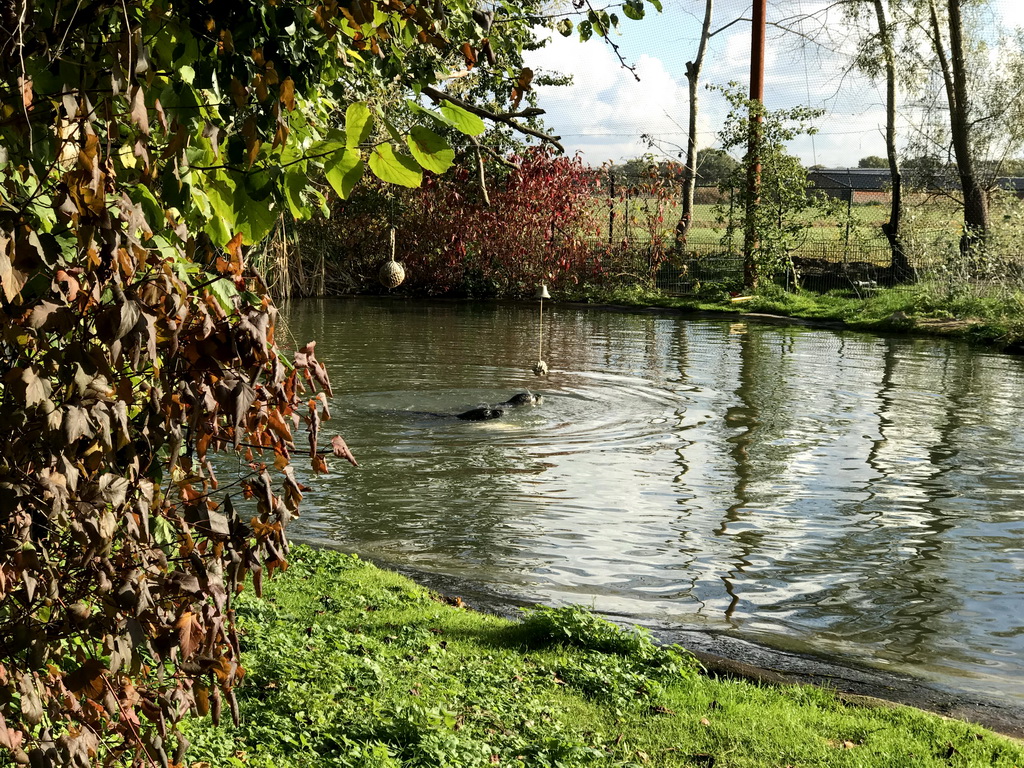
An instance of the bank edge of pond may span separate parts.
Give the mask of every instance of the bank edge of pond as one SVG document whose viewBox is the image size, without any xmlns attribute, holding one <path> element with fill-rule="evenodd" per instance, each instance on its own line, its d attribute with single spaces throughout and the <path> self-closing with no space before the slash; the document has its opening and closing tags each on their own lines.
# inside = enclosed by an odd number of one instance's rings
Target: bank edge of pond
<svg viewBox="0 0 1024 768">
<path fill-rule="evenodd" d="M 187 719 L 181 726 L 192 746 L 188 754 L 192 768 L 399 768 L 404 765 L 462 768 L 492 765 L 545 768 L 686 768 L 715 766 L 735 768 L 864 768 L 978 766 L 1005 768 L 1024 766 L 1024 745 L 980 727 L 907 708 L 853 706 L 811 686 L 783 687 L 701 677 L 687 656 L 608 623 L 579 608 L 541 610 L 517 624 L 440 597 L 402 575 L 336 551 L 304 547 L 293 549 L 289 571 L 266 583 L 263 600 L 246 591 L 235 603 L 247 676 L 238 690 L 241 725 L 212 725 L 208 719 Z"/>
<path fill-rule="evenodd" d="M 847 660 L 785 651 L 716 631 L 701 631 L 648 623 L 632 616 L 601 614 L 619 625 L 642 625 L 660 642 L 680 645 L 695 655 L 711 676 L 777 686 L 808 685 L 827 689 L 852 706 L 874 707 L 900 705 L 979 725 L 1013 739 L 1024 740 L 1024 706 L 986 698 L 965 692 L 938 688 L 914 677 L 856 665 Z M 374 557 L 363 558 L 383 569 L 394 571 L 450 600 L 463 602 L 474 610 L 517 621 L 524 610 L 540 604 L 528 597 L 502 594 L 463 578 L 424 570 Z M 330 540 L 292 537 L 294 541 L 316 548 L 345 552 L 351 549 Z"/>
<path fill-rule="evenodd" d="M 981 304 L 973 307 L 974 312 L 955 313 L 943 308 L 931 306 L 923 308 L 911 298 L 897 295 L 884 298 L 841 299 L 809 293 L 740 297 L 729 300 L 704 300 L 642 292 L 623 295 L 613 292 L 606 295 L 599 294 L 585 301 L 555 301 L 558 306 L 623 312 L 670 313 L 699 318 L 735 319 L 837 330 L 848 330 L 894 336 L 951 338 L 1009 354 L 1024 354 L 1024 312 L 1008 317 L 1006 306 L 991 307 Z"/>
<path fill-rule="evenodd" d="M 1024 355 L 1024 311 L 1011 318 L 980 305 L 978 314 L 955 314 L 945 309 L 930 306 L 923 309 L 911 299 L 890 301 L 872 298 L 856 299 L 838 299 L 806 292 L 766 297 L 737 297 L 744 300 L 708 300 L 641 291 L 597 291 L 582 298 L 571 295 L 567 298 L 553 297 L 546 306 L 640 314 L 672 314 L 686 317 L 793 325 L 830 330 L 843 330 L 915 338 L 948 338 L 1002 353 Z M 449 305 L 471 303 L 509 303 L 522 306 L 535 303 L 520 299 L 417 297 L 398 295 L 348 295 L 335 298 L 362 298 L 399 301 L 413 300 Z"/>
</svg>

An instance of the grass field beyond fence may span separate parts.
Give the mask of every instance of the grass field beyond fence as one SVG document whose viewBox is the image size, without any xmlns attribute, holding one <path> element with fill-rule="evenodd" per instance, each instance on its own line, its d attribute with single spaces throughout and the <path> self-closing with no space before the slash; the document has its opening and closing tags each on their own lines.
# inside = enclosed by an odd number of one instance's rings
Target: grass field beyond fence
<svg viewBox="0 0 1024 768">
<path fill-rule="evenodd" d="M 620 271 L 642 274 L 665 251 L 673 254 L 656 278 L 657 288 L 683 295 L 695 293 L 708 285 L 741 288 L 743 240 L 739 229 L 740 213 L 731 202 L 734 196 L 714 188 L 698 188 L 693 218 L 685 245 L 680 249 L 671 249 L 682 208 L 678 198 L 663 191 L 656 197 L 639 189 L 621 190 L 614 196 L 594 197 L 591 204 L 600 210 L 601 229 L 592 236 L 594 248 L 615 251 L 624 263 L 634 262 Z M 1024 203 L 1011 194 L 1000 191 L 992 196 L 990 240 L 985 257 L 966 265 L 958 250 L 963 214 L 955 201 L 944 195 L 907 194 L 903 230 L 906 253 L 919 278 L 946 292 L 965 291 L 1001 297 L 1024 289 Z M 892 252 L 881 228 L 889 217 L 889 200 L 880 198 L 869 202 L 840 203 L 833 218 L 809 214 L 803 217 L 804 228 L 789 252 L 798 266 L 796 278 L 802 286 L 822 291 L 833 290 L 863 291 L 884 283 Z"/>
</svg>

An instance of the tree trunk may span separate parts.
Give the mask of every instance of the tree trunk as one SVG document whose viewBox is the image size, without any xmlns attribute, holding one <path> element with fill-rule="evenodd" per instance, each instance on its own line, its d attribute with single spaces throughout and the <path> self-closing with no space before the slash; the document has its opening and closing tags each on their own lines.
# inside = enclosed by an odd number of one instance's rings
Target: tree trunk
<svg viewBox="0 0 1024 768">
<path fill-rule="evenodd" d="M 967 90 L 966 58 L 964 50 L 960 0 L 947 0 L 948 15 L 949 53 L 947 57 L 942 38 L 935 0 L 929 0 L 929 6 L 934 44 L 942 72 L 949 108 L 952 143 L 963 195 L 964 217 L 964 229 L 960 241 L 960 251 L 968 267 L 972 267 L 985 245 L 989 227 L 987 194 L 976 172 L 972 149 L 969 101 Z"/>
<path fill-rule="evenodd" d="M 686 62 L 686 74 L 689 86 L 689 114 L 687 152 L 683 181 L 682 213 L 676 228 L 676 242 L 680 248 L 685 247 L 687 236 L 693 220 L 694 197 L 697 174 L 697 129 L 699 109 L 699 80 L 709 39 L 713 10 L 713 0 L 706 0 L 705 12 L 698 50 L 694 62 Z"/>
<path fill-rule="evenodd" d="M 892 188 L 891 193 L 892 197 L 889 221 L 882 225 L 882 229 L 889 243 L 891 253 L 890 276 L 893 283 L 913 282 L 916 278 L 916 274 L 907 257 L 902 239 L 901 223 L 902 217 L 902 178 L 896 146 L 896 120 L 897 116 L 896 65 L 894 48 L 890 29 L 886 16 L 883 0 L 873 0 L 886 74 L 886 148 Z"/>
</svg>

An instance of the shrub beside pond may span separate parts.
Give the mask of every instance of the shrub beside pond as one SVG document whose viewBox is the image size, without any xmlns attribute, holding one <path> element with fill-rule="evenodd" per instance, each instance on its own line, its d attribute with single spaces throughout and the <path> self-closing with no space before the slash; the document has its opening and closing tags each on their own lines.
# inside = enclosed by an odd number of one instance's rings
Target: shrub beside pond
<svg viewBox="0 0 1024 768">
<path fill-rule="evenodd" d="M 187 722 L 191 765 L 270 768 L 366 766 L 711 766 L 1003 766 L 1024 765 L 1024 748 L 980 728 L 906 708 L 861 709 L 849 707 L 825 691 L 803 687 L 779 689 L 705 678 L 685 650 L 656 646 L 643 632 L 617 627 L 578 607 L 536 609 L 520 624 L 451 605 L 408 580 L 347 555 L 298 547 L 289 570 L 268 586 L 264 601 L 242 594 L 237 609 L 248 676 L 239 691 L 242 725 L 214 727 L 207 721 Z"/>
</svg>

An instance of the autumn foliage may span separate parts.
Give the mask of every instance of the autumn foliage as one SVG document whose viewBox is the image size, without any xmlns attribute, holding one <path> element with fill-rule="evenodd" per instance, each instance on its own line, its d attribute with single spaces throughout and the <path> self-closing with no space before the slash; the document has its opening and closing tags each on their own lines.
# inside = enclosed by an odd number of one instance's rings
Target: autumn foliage
<svg viewBox="0 0 1024 768">
<path fill-rule="evenodd" d="M 244 677 L 231 603 L 250 575 L 258 592 L 264 576 L 286 567 L 285 527 L 304 495 L 291 463 L 298 458 L 325 472 L 327 452 L 356 463 L 341 437 L 324 450 L 320 434 L 332 388 L 311 342 L 288 359 L 277 345 L 276 311 L 259 280 L 246 270 L 245 253 L 287 211 L 299 216 L 320 191 L 308 181 L 327 162 L 351 185 L 362 167 L 368 117 L 329 142 L 320 115 L 337 111 L 323 84 L 356 79 L 341 56 L 348 45 L 381 52 L 375 27 L 358 34 L 338 5 L 310 7 L 295 3 L 80 3 L 2 1 L 0 135 L 0 763 L 84 767 L 101 761 L 156 766 L 179 760 L 185 745 L 174 726 L 185 714 L 237 715 L 234 687 Z M 367 1 L 361 11 L 380 10 L 392 31 L 433 29 L 431 19 L 391 0 L 383 10 Z M 302 154 L 314 140 L 322 141 L 314 158 Z M 232 462 L 214 462 L 218 451 L 235 454 Z"/>
<path fill-rule="evenodd" d="M 420 189 L 400 191 L 366 185 L 348 200 L 336 204 L 329 220 L 312 221 L 302 226 L 302 253 L 312 255 L 326 253 L 335 275 L 345 275 L 345 284 L 328 284 L 328 290 L 366 292 L 380 289 L 375 276 L 382 260 L 388 257 L 388 228 L 396 229 L 396 258 L 405 265 L 407 277 L 400 291 L 413 295 L 505 296 L 518 297 L 532 293 L 540 280 L 554 286 L 598 280 L 605 266 L 600 252 L 593 248 L 602 206 L 593 204 L 601 178 L 577 157 L 558 156 L 546 148 L 527 148 L 488 174 L 488 201 L 484 200 L 475 171 L 460 165 L 444 176 L 429 175 Z"/>
<path fill-rule="evenodd" d="M 463 168 L 447 177 L 428 179 L 410 206 L 399 233 L 412 290 L 420 280 L 430 291 L 445 292 L 456 286 L 502 296 L 531 296 L 538 282 L 545 281 L 555 287 L 593 279 L 601 273 L 602 262 L 592 247 L 597 225 L 598 210 L 591 203 L 599 177 L 577 157 L 556 156 L 547 148 L 533 148 L 511 158 L 514 168 L 506 169 L 489 185 L 489 205 L 482 201 L 473 173 Z"/>
<path fill-rule="evenodd" d="M 321 258 L 325 251 L 330 268 L 327 292 L 365 292 L 380 290 L 375 273 L 387 254 L 388 227 L 396 227 L 396 258 L 406 266 L 407 278 L 400 291 L 408 295 L 524 298 L 532 296 L 540 281 L 554 289 L 571 291 L 582 285 L 642 284 L 652 279 L 674 245 L 673 226 L 678 214 L 678 189 L 671 179 L 653 172 L 633 173 L 626 184 L 618 171 L 612 184 L 609 169 L 587 167 L 579 157 L 558 156 L 545 147 L 526 148 L 508 158 L 508 165 L 488 162 L 487 198 L 482 194 L 476 169 L 460 166 L 442 177 L 429 176 L 421 189 L 397 192 L 366 186 L 334 208 L 331 218 L 302 224 L 302 253 Z M 614 237 L 608 237 L 610 219 Z"/>
<path fill-rule="evenodd" d="M 246 258 L 273 230 L 327 209 L 330 198 L 348 198 L 364 175 L 410 189 L 450 168 L 456 154 L 447 136 L 483 134 L 485 117 L 523 131 L 515 105 L 532 86 L 520 54 L 534 39 L 535 0 L 484 13 L 470 0 L 419 5 L 399 0 L 305 3 L 300 0 L 83 0 L 0 0 L 0 500 L 0 762 L 49 766 L 105 764 L 162 765 L 180 761 L 185 745 L 175 726 L 187 713 L 236 714 L 234 687 L 243 676 L 231 602 L 250 576 L 258 592 L 264 576 L 287 566 L 285 528 L 304 495 L 292 462 L 309 460 L 313 472 L 328 471 L 327 454 L 356 463 L 343 439 L 320 440 L 332 387 L 311 343 L 285 356 L 277 341 L 277 314 L 262 280 L 247 268 Z M 512 112 L 491 113 L 443 90 L 445 72 L 456 67 L 486 70 L 483 91 L 506 94 L 514 86 Z M 430 96 L 430 104 L 394 98 L 415 91 Z"/>
</svg>

